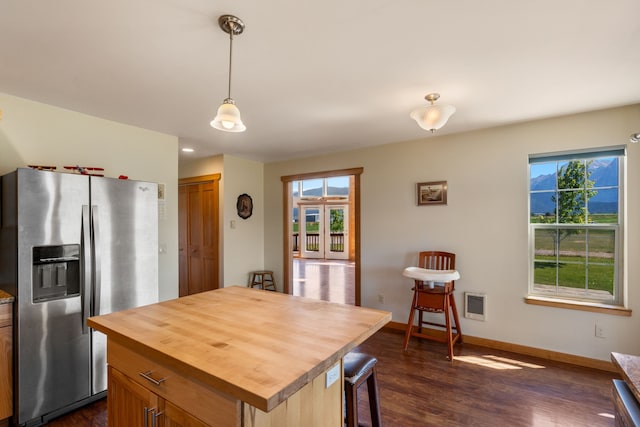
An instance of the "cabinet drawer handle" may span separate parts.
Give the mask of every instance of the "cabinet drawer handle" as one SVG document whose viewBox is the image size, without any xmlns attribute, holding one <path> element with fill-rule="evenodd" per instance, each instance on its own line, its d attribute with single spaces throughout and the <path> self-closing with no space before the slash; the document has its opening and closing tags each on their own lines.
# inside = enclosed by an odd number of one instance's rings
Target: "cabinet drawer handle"
<svg viewBox="0 0 640 427">
<path fill-rule="evenodd" d="M 151 375 L 152 375 L 152 371 L 148 371 L 144 372 L 141 372 L 138 374 L 147 380 L 158 386 L 163 382 L 167 379 L 166 378 L 162 378 L 158 380 L 154 379 Z"/>
<path fill-rule="evenodd" d="M 145 406 L 144 409 L 144 418 L 143 425 L 144 427 L 148 427 L 148 420 L 149 414 L 153 414 L 153 413 L 155 410 L 155 408 L 153 408 L 149 409 L 149 408 Z"/>
<path fill-rule="evenodd" d="M 160 416 L 164 414 L 164 412 L 159 412 L 156 414 L 152 414 L 152 427 L 157 427 L 157 421 L 156 421 Z"/>
</svg>

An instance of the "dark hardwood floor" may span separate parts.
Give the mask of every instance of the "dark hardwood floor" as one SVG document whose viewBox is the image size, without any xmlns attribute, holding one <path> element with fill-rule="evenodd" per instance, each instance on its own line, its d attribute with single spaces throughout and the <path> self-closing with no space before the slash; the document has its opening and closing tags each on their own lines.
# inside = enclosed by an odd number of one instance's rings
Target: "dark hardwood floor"
<svg viewBox="0 0 640 427">
<path fill-rule="evenodd" d="M 400 332 L 383 330 L 359 347 L 362 351 L 375 355 L 379 361 L 377 369 L 383 422 L 389 426 L 614 426 L 611 379 L 619 376 L 612 373 L 579 367 L 466 344 L 456 345 L 454 362 L 446 360 L 446 345 L 427 340 L 411 339 L 407 353 L 401 351 L 403 336 Z M 365 417 L 368 407 L 361 398 L 360 412 Z M 366 397 L 366 388 L 362 388 L 361 395 Z"/>
<path fill-rule="evenodd" d="M 446 360 L 446 345 L 435 342 L 412 339 L 406 354 L 402 350 L 403 334 L 383 329 L 360 346 L 358 350 L 374 355 L 379 359 L 377 367 L 383 425 L 390 427 L 433 426 L 486 426 L 490 427 L 513 426 L 615 426 L 611 395 L 611 379 L 619 377 L 615 374 L 466 344 L 456 345 L 454 362 Z M 106 427 L 106 401 L 103 400 L 48 423 L 53 427 Z M 360 389 L 359 412 L 362 424 L 369 425 L 366 385 Z"/>
<path fill-rule="evenodd" d="M 93 403 L 61 417 L 53 420 L 46 424 L 49 427 L 107 427 L 107 403 L 106 398 L 97 401 Z"/>
</svg>

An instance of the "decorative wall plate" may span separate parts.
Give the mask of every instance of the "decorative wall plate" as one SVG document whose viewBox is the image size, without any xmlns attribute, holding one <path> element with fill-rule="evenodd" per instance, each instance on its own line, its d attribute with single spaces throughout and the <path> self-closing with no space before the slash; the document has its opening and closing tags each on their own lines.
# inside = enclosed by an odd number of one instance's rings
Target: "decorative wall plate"
<svg viewBox="0 0 640 427">
<path fill-rule="evenodd" d="M 238 216 L 244 219 L 248 218 L 252 215 L 253 205 L 252 197 L 245 193 L 238 196 L 237 203 L 237 210 Z"/>
</svg>

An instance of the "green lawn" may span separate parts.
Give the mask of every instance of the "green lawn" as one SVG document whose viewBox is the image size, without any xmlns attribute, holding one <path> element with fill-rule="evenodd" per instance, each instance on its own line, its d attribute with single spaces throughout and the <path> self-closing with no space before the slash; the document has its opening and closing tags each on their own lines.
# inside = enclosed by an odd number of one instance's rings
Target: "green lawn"
<svg viewBox="0 0 640 427">
<path fill-rule="evenodd" d="M 584 253 L 587 248 L 587 242 L 591 257 L 595 253 L 607 253 L 613 255 L 615 247 L 615 234 L 613 230 L 590 230 L 588 234 L 582 231 L 565 236 L 560 241 L 560 249 L 561 253 L 569 251 L 579 253 Z M 554 251 L 555 245 L 555 230 L 536 229 L 535 234 L 535 246 L 536 250 Z"/>
<path fill-rule="evenodd" d="M 588 284 L 588 289 L 595 290 L 602 290 L 613 294 L 613 286 L 614 268 L 613 259 L 605 258 L 590 259 L 590 264 L 586 266 L 584 257 L 579 257 L 561 256 L 556 268 L 555 257 L 551 256 L 536 256 L 536 260 L 534 264 L 534 284 L 549 285 L 555 286 L 556 282 L 556 274 L 558 275 L 559 285 L 579 289 L 586 289 L 586 278 L 587 272 L 589 277 Z"/>
<path fill-rule="evenodd" d="M 317 233 L 319 229 L 319 223 L 317 222 L 308 222 L 307 225 L 307 232 L 313 233 L 315 232 Z M 298 233 L 299 231 L 299 224 L 294 222 L 293 227 L 293 233 Z"/>
</svg>

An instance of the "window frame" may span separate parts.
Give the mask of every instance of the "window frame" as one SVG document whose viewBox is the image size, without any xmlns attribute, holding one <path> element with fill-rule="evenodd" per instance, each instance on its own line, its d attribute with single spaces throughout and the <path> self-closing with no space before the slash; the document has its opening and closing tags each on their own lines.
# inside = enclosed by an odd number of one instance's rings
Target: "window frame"
<svg viewBox="0 0 640 427">
<path fill-rule="evenodd" d="M 626 218 L 625 213 L 626 193 L 625 189 L 626 181 L 626 146 L 621 146 L 569 151 L 556 153 L 534 154 L 529 156 L 527 171 L 527 192 L 528 256 L 528 289 L 525 301 L 529 303 L 583 309 L 582 307 L 609 307 L 617 311 L 625 306 L 626 300 L 626 277 L 624 273 L 624 252 L 626 236 L 625 230 Z M 531 190 L 531 168 L 532 164 L 556 162 L 556 173 L 558 173 L 558 164 L 573 160 L 586 160 L 610 157 L 618 157 L 618 177 L 617 181 L 618 197 L 618 217 L 616 223 L 586 223 L 582 224 L 558 222 L 557 211 L 555 222 L 551 224 L 531 222 L 531 208 L 532 194 L 550 192 L 549 190 Z M 536 230 L 558 230 L 567 228 L 586 230 L 614 230 L 614 244 L 613 295 L 609 298 L 592 298 L 572 296 L 568 293 L 558 293 L 557 289 L 559 285 L 556 275 L 556 292 L 552 294 L 536 291 L 534 287 L 535 265 L 536 260 L 535 247 Z M 555 194 L 559 194 L 558 179 L 556 175 Z M 619 314 L 628 315 L 626 310 L 622 310 Z M 611 188 L 610 184 L 597 188 Z M 589 264 L 585 260 L 585 270 Z M 586 281 L 584 289 L 589 289 Z"/>
</svg>

